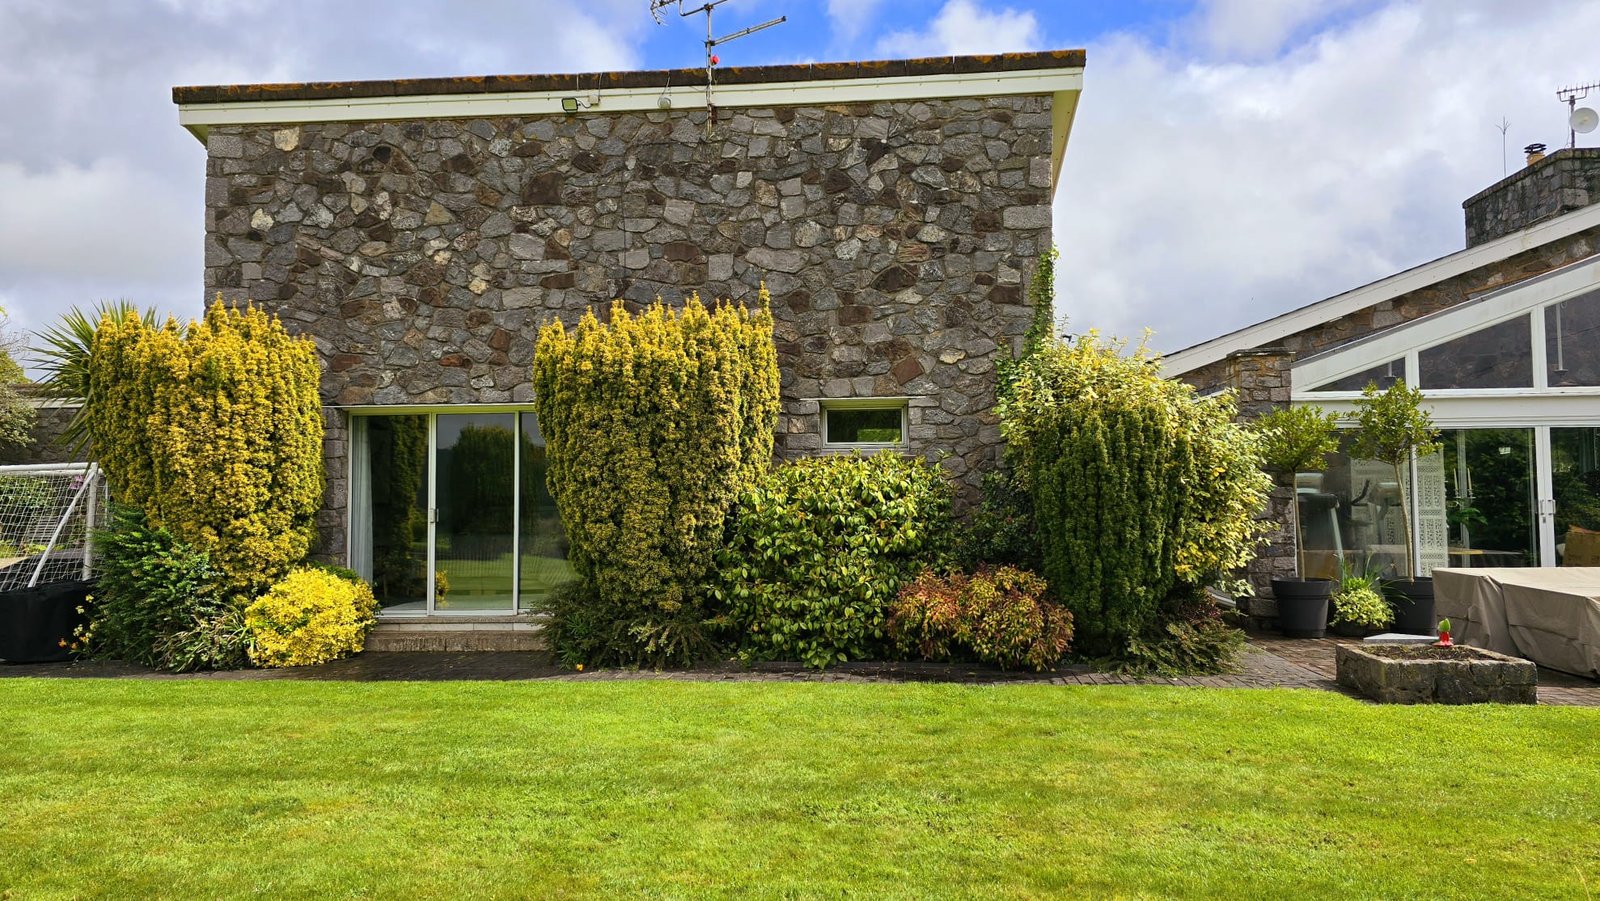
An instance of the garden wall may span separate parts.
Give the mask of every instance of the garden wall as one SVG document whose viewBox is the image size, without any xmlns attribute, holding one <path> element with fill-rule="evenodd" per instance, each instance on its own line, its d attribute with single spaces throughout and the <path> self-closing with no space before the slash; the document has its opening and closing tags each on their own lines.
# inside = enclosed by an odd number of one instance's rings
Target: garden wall
<svg viewBox="0 0 1600 901">
<path fill-rule="evenodd" d="M 762 279 L 773 293 L 783 401 L 777 452 L 787 458 L 821 451 L 818 398 L 909 396 L 909 448 L 942 461 L 969 503 L 999 454 L 1000 438 L 992 412 L 995 361 L 1027 328 L 1030 316 L 1023 276 L 1050 243 L 1051 99 L 1049 95 L 728 110 L 708 135 L 705 111 L 212 127 L 207 142 L 205 285 L 231 300 L 255 300 L 316 341 L 323 362 L 326 405 L 527 403 L 535 328 L 553 316 L 574 323 L 583 311 L 617 297 L 641 304 L 661 295 L 673 302 L 692 288 L 753 303 Z M 342 414 L 328 415 L 329 494 L 322 524 L 329 553 L 343 549 L 345 431 Z"/>
</svg>

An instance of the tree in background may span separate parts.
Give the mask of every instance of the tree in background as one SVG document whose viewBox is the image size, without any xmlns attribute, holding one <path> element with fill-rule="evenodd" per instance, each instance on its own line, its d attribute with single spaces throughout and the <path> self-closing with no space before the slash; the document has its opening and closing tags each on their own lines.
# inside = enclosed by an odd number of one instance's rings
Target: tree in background
<svg viewBox="0 0 1600 901">
<path fill-rule="evenodd" d="M 34 334 L 40 344 L 31 349 L 44 375 L 39 383 L 42 394 L 48 398 L 77 405 L 75 412 L 60 436 L 62 443 L 75 454 L 88 455 L 90 441 L 88 428 L 90 359 L 97 328 L 106 320 L 121 323 L 131 315 L 139 319 L 147 329 L 155 329 L 159 317 L 153 307 L 141 311 L 129 300 L 96 303 L 88 312 L 76 307 L 71 308 L 57 324 Z"/>
</svg>

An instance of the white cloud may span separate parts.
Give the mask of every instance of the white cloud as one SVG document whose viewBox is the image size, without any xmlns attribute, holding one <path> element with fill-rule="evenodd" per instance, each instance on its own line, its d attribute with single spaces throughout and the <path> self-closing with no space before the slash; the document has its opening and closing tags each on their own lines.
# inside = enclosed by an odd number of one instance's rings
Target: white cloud
<svg viewBox="0 0 1600 901">
<path fill-rule="evenodd" d="M 872 21 L 882 4 L 882 0 L 827 0 L 827 12 L 832 24 L 832 28 L 836 41 L 845 45 L 851 44 L 860 37 L 868 24 Z"/>
<path fill-rule="evenodd" d="M 1309 28 L 1332 19 L 1353 8 L 1374 5 L 1371 0 L 1213 0 L 1205 0 L 1197 10 L 1195 26 L 1201 39 L 1209 50 L 1220 55 L 1256 58 L 1274 55 L 1296 36 Z"/>
<path fill-rule="evenodd" d="M 1587 36 L 1600 30 L 1600 5 L 1578 1 L 1508 9 L 1503 3 L 1441 2 L 1396 4 L 1363 12 L 1294 42 L 1269 59 L 1252 62 L 1194 55 L 1133 35 L 1113 36 L 1090 45 L 1086 84 L 1056 197 L 1056 239 L 1062 251 L 1058 307 L 1077 331 L 1094 325 L 1124 335 L 1155 327 L 1157 348 L 1179 349 L 1462 248 L 1462 200 L 1502 177 L 1498 120 L 1509 116 L 1513 171 L 1523 143 L 1564 141 L 1564 107 L 1554 101 L 1553 88 L 1571 76 L 1571 62 L 1593 58 Z"/>
<path fill-rule="evenodd" d="M 949 0 L 923 30 L 894 31 L 877 42 L 877 53 L 892 57 L 916 57 L 1010 52 L 1040 49 L 1043 34 L 1034 13 L 1005 7 L 991 11 L 973 0 Z"/>
</svg>

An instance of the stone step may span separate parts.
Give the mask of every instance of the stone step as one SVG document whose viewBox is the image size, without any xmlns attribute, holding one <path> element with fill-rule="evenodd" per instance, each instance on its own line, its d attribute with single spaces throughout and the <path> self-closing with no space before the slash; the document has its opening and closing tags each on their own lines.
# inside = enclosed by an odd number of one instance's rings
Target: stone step
<svg viewBox="0 0 1600 901">
<path fill-rule="evenodd" d="M 366 651 L 385 652 L 539 651 L 547 649 L 547 643 L 539 624 L 525 621 L 515 622 L 410 622 L 406 623 L 382 622 L 368 634 L 365 647 Z"/>
</svg>

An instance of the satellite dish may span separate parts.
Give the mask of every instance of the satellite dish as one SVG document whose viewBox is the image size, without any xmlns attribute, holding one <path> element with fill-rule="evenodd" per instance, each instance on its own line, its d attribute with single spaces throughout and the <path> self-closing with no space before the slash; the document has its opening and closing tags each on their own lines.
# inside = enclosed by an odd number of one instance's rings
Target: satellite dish
<svg viewBox="0 0 1600 901">
<path fill-rule="evenodd" d="M 1569 118 L 1569 125 L 1574 132 L 1586 134 L 1595 130 L 1600 124 L 1600 115 L 1593 108 L 1574 108 Z"/>
</svg>

